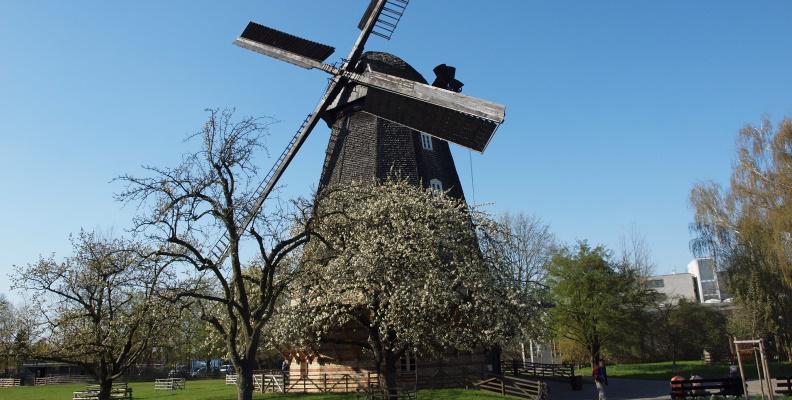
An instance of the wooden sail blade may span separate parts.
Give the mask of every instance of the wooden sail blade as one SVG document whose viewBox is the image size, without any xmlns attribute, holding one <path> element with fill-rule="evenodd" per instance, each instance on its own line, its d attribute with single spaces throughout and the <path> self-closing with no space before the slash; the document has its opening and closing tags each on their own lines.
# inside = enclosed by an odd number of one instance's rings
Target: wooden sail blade
<svg viewBox="0 0 792 400">
<path fill-rule="evenodd" d="M 372 88 L 368 88 L 362 110 L 394 122 L 456 144 L 478 151 L 483 152 L 500 124 L 493 121 L 457 111 L 390 92 Z"/>
<path fill-rule="evenodd" d="M 240 36 L 233 43 L 239 46 L 304 68 L 320 68 L 324 60 L 335 51 L 333 47 L 307 40 L 270 28 L 251 21 Z"/>
<path fill-rule="evenodd" d="M 366 97 L 362 109 L 375 115 L 477 151 L 483 152 L 499 125 L 505 119 L 505 109 L 503 105 L 390 75 L 369 70 L 362 74 L 345 74 L 348 79 L 367 87 L 366 91 L 359 97 Z"/>
<path fill-rule="evenodd" d="M 385 0 L 381 1 L 375 0 L 371 0 L 358 25 L 359 29 L 364 30 L 367 22 L 373 15 L 375 19 L 374 25 L 371 33 L 388 40 L 392 37 L 405 10 L 409 3 L 409 0 Z"/>
</svg>

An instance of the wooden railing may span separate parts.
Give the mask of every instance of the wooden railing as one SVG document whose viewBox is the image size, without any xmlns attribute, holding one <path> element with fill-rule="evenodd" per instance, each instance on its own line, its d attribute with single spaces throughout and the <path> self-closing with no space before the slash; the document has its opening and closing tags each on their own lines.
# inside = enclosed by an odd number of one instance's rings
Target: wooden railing
<svg viewBox="0 0 792 400">
<path fill-rule="evenodd" d="M 67 383 L 82 383 L 94 381 L 94 378 L 87 375 L 52 375 L 52 376 L 36 378 L 34 380 L 34 385 L 66 384 Z"/>
<path fill-rule="evenodd" d="M 493 375 L 475 383 L 475 387 L 481 390 L 498 393 L 504 396 L 509 396 L 531 400 L 544 400 L 548 398 L 547 393 L 547 388 L 544 382 L 502 375 Z"/>
<path fill-rule="evenodd" d="M 501 364 L 501 371 L 506 374 L 517 376 L 525 376 L 551 378 L 569 378 L 575 375 L 575 369 L 574 365 L 568 364 L 550 364 L 523 362 L 519 360 L 514 360 L 510 361 L 503 361 Z"/>
<path fill-rule="evenodd" d="M 236 385 L 237 381 L 237 375 L 235 374 L 227 374 L 225 378 L 225 384 L 228 385 Z"/>
<path fill-rule="evenodd" d="M 286 384 L 284 388 L 286 392 L 319 393 L 335 392 L 340 393 L 348 393 L 359 392 L 373 386 L 378 386 L 378 377 L 376 373 L 367 372 L 365 373 L 312 373 L 296 375 L 287 375 L 285 380 Z"/>
<path fill-rule="evenodd" d="M 21 379 L 13 378 L 4 378 L 0 379 L 0 387 L 13 387 L 20 386 L 21 384 Z"/>
<path fill-rule="evenodd" d="M 276 373 L 272 372 L 265 374 L 253 374 L 254 388 L 262 393 L 267 391 L 276 392 L 284 392 L 284 379 L 282 373 Z"/>
<path fill-rule="evenodd" d="M 165 379 L 155 379 L 154 388 L 156 390 L 181 390 L 185 389 L 185 378 L 167 378 Z"/>
</svg>

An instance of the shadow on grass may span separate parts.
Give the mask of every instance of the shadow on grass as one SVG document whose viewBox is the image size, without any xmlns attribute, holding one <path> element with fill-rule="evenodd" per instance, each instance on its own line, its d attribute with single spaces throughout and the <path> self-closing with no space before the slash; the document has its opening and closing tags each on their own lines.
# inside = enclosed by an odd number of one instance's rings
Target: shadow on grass
<svg viewBox="0 0 792 400">
<path fill-rule="evenodd" d="M 608 373 L 610 377 L 641 379 L 662 380 L 668 380 L 675 375 L 680 375 L 687 378 L 695 374 L 707 378 L 719 378 L 727 375 L 729 368 L 729 364 L 706 364 L 698 360 L 693 361 L 679 361 L 674 365 L 670 362 L 649 363 L 635 364 L 619 364 L 608 366 Z M 792 364 L 788 363 L 774 362 L 769 365 L 771 376 L 788 376 L 792 375 Z M 757 371 L 753 359 L 751 363 L 744 362 L 746 378 L 750 380 L 757 378 Z"/>
</svg>

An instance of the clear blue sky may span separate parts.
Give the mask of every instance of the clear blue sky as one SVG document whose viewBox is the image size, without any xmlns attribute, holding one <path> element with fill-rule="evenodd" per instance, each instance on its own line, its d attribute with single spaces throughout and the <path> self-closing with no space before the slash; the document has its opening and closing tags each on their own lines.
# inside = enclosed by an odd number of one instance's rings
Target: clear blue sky
<svg viewBox="0 0 792 400">
<path fill-rule="evenodd" d="M 472 154 L 476 202 L 493 202 L 492 210 L 530 213 L 542 218 L 562 240 L 584 239 L 617 248 L 620 236 L 634 225 L 648 238 L 659 272 L 682 270 L 691 257 L 688 248 L 691 213 L 686 199 L 692 183 L 708 179 L 727 181 L 738 128 L 767 114 L 775 120 L 792 115 L 792 23 L 792 1 L 487 1 L 413 0 L 391 43 L 374 37 L 367 48 L 397 53 L 430 79 L 432 67 L 440 63 L 455 65 L 465 93 L 507 104 L 507 119 L 484 155 Z M 220 2 L 219 1 L 7 1 L 0 3 L 0 196 L 0 292 L 7 293 L 12 266 L 34 261 L 41 254 L 69 254 L 68 234 L 83 228 L 122 232 L 135 210 L 121 207 L 111 196 L 120 188 L 109 180 L 125 172 L 140 172 L 140 164 L 174 165 L 187 148 L 182 139 L 202 125 L 205 107 L 236 107 L 241 115 L 271 115 L 279 120 L 268 143 L 278 153 L 320 95 L 326 78 L 321 72 L 301 70 L 231 45 L 249 19 L 338 48 L 334 57 L 344 57 L 357 34 L 356 23 L 369 0 Z M 314 132 L 286 175 L 287 194 L 308 193 L 317 181 L 328 136 L 326 126 Z M 454 148 L 454 155 L 469 200 L 472 196 L 468 150 Z"/>
</svg>

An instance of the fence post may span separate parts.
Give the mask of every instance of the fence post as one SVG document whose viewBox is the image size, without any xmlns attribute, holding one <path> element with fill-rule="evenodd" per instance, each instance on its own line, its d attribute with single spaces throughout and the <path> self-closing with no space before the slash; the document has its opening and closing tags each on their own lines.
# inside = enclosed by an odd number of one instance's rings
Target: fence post
<svg viewBox="0 0 792 400">
<path fill-rule="evenodd" d="M 505 379 L 504 375 L 500 375 L 501 387 L 501 393 L 504 397 L 505 395 Z"/>
</svg>

